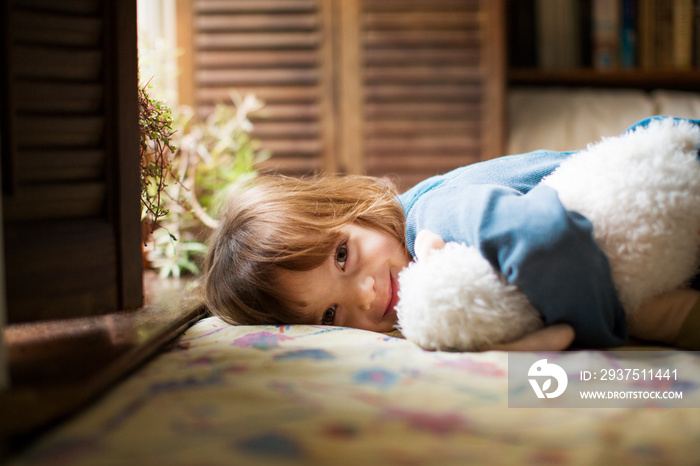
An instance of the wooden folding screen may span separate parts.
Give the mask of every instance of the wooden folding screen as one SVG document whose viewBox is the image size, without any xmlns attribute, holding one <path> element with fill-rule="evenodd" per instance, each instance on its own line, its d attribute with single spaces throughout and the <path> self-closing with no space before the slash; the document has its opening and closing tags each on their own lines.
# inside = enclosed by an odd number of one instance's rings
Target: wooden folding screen
<svg viewBox="0 0 700 466">
<path fill-rule="evenodd" d="M 178 2 L 179 35 L 185 65 L 180 78 L 180 102 L 195 106 L 201 116 L 206 116 L 217 101 L 231 103 L 229 92 L 234 89 L 241 94 L 252 92 L 267 103 L 255 123 L 255 133 L 275 155 L 275 166 L 288 173 L 304 173 L 325 167 L 324 158 L 332 142 L 333 112 L 331 105 L 332 81 L 331 38 L 326 36 L 330 20 L 330 3 L 326 1 L 305 0 L 269 1 L 219 1 L 185 0 Z"/>
<path fill-rule="evenodd" d="M 2 20 L 2 166 L 3 216 L 6 278 L 9 322 L 91 315 L 140 306 L 142 302 L 138 159 L 138 128 L 135 0 L 11 0 L 3 3 Z"/>
<path fill-rule="evenodd" d="M 183 65 L 180 98 L 206 116 L 215 102 L 228 99 L 229 89 L 254 93 L 266 102 L 264 115 L 256 120 L 255 134 L 275 155 L 267 165 L 286 173 L 300 174 L 321 169 L 332 172 L 394 175 L 404 189 L 419 180 L 452 168 L 502 154 L 504 63 L 503 62 L 503 0 L 178 0 Z"/>
<path fill-rule="evenodd" d="M 409 186 L 428 176 L 483 159 L 501 155 L 497 141 L 488 141 L 489 136 L 497 136 L 501 129 L 500 117 L 490 116 L 502 112 L 497 100 L 503 93 L 489 89 L 501 86 L 503 78 L 502 65 L 493 61 L 502 53 L 498 43 L 489 40 L 490 28 L 495 28 L 498 15 L 490 10 L 497 2 L 466 0 L 387 1 L 383 0 L 364 0 L 360 13 L 361 51 L 360 75 L 363 100 L 364 165 L 370 175 L 397 173 L 403 186 Z"/>
</svg>

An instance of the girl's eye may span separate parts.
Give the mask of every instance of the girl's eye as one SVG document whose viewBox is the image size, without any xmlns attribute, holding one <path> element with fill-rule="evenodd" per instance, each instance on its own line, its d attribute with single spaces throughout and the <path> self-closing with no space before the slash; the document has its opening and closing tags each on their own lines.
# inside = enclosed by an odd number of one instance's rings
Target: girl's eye
<svg viewBox="0 0 700 466">
<path fill-rule="evenodd" d="M 336 307 L 334 306 L 326 310 L 323 315 L 322 320 L 322 324 L 325 325 L 333 325 L 334 319 L 335 319 Z"/>
<path fill-rule="evenodd" d="M 345 268 L 346 262 L 348 258 L 348 253 L 347 246 L 343 244 L 337 249 L 336 254 L 336 262 L 343 271 Z"/>
</svg>

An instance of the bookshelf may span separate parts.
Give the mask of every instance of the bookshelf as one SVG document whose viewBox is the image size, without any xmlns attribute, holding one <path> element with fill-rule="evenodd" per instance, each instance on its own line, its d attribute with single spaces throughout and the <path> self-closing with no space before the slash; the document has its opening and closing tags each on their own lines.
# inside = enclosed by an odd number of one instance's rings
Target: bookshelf
<svg viewBox="0 0 700 466">
<path fill-rule="evenodd" d="M 576 86 L 651 89 L 665 89 L 700 91 L 700 0 L 507 0 L 507 17 L 509 53 L 508 84 L 512 86 Z M 606 3 L 607 11 L 596 10 L 597 2 Z"/>
<path fill-rule="evenodd" d="M 590 68 L 581 68 L 557 70 L 542 70 L 535 68 L 509 68 L 508 73 L 508 81 L 510 85 L 532 85 L 547 86 L 551 85 L 626 88 L 636 88 L 648 90 L 663 88 L 668 89 L 692 91 L 700 91 L 700 70 L 696 69 L 688 70 L 659 70 L 631 69 L 608 71 L 600 71 Z"/>
</svg>

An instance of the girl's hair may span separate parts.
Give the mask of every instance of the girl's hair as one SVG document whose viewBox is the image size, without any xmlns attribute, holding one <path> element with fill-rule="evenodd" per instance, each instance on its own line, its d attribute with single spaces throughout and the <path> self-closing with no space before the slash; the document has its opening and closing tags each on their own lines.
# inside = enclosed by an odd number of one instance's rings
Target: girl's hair
<svg viewBox="0 0 700 466">
<path fill-rule="evenodd" d="M 396 187 L 387 179 L 359 176 L 332 176 L 304 179 L 298 179 L 278 176 L 264 176 L 252 181 L 243 191 L 231 193 L 220 214 L 220 224 L 212 237 L 206 259 L 204 283 L 205 300 L 210 311 L 231 324 L 288 324 L 300 322 L 301 317 L 285 299 L 277 282 L 277 274 L 280 270 L 301 271 L 310 270 L 322 264 L 337 246 L 343 227 L 352 223 L 382 232 L 396 239 L 405 247 L 404 212 L 396 197 Z"/>
</svg>

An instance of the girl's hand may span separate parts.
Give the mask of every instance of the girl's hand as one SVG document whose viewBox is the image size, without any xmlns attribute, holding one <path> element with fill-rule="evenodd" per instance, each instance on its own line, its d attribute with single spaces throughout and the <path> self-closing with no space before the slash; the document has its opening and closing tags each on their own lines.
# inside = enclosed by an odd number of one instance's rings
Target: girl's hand
<svg viewBox="0 0 700 466">
<path fill-rule="evenodd" d="M 438 250 L 443 248 L 446 243 L 441 237 L 429 230 L 421 230 L 417 236 L 414 244 L 417 260 L 425 260 L 433 250 Z"/>
<path fill-rule="evenodd" d="M 504 351 L 562 351 L 567 349 L 573 342 L 575 335 L 573 328 L 567 324 L 555 324 L 541 329 L 529 334 L 522 338 L 513 342 L 504 344 L 496 344 L 484 350 L 489 350 Z"/>
</svg>

